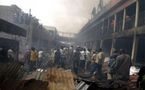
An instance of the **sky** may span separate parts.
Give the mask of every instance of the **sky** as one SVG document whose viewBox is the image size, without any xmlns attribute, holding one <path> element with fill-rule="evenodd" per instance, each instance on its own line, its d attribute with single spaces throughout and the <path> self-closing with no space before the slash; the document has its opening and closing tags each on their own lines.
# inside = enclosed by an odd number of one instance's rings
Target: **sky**
<svg viewBox="0 0 145 90">
<path fill-rule="evenodd" d="M 39 19 L 39 22 L 44 25 L 51 26 L 52 26 L 56 27 L 58 31 L 64 32 L 75 33 L 79 32 L 80 29 L 90 20 L 91 16 L 92 9 L 93 7 L 98 5 L 98 1 L 100 0 L 0 0 L 0 5 L 8 5 L 15 4 L 23 10 L 24 12 L 28 13 L 30 8 L 31 10 L 32 15 Z M 107 0 L 103 0 L 105 1 Z"/>
</svg>

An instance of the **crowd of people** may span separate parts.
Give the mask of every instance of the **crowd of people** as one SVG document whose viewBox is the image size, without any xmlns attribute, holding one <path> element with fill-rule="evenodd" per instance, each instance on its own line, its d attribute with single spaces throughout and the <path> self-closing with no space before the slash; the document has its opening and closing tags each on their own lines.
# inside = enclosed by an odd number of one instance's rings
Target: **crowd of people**
<svg viewBox="0 0 145 90">
<path fill-rule="evenodd" d="M 60 67 L 66 69 L 71 69 L 75 74 L 84 73 L 88 73 L 94 76 L 98 79 L 102 80 L 107 79 L 114 79 L 127 80 L 129 79 L 129 75 L 131 64 L 131 60 L 129 55 L 122 49 L 113 51 L 112 55 L 110 56 L 108 61 L 107 62 L 107 67 L 108 65 L 106 72 L 104 72 L 104 65 L 106 58 L 105 52 L 103 52 L 103 50 L 101 48 L 97 50 L 93 50 L 85 48 L 79 47 L 74 48 L 72 45 L 70 48 L 62 47 L 58 49 L 54 52 L 54 64 L 56 67 Z"/>
<path fill-rule="evenodd" d="M 96 77 L 98 77 L 96 78 L 100 80 L 109 79 L 113 79 L 117 80 L 115 79 L 124 80 L 129 80 L 129 74 L 131 65 L 131 61 L 130 57 L 124 50 L 120 49 L 119 51 L 117 50 L 115 50 L 109 58 L 110 59 L 106 62 L 107 59 L 105 53 L 101 48 L 98 50 L 92 50 L 85 48 L 78 47 L 74 50 L 73 54 L 73 58 L 72 59 L 73 63 L 73 67 L 72 69 L 76 74 L 80 73 L 84 73 L 87 72 L 92 75 Z M 104 72 L 104 68 L 106 68 L 107 70 L 106 71 L 108 72 Z M 104 64 L 106 64 L 107 62 L 107 68 L 106 67 Z"/>
<path fill-rule="evenodd" d="M 86 73 L 96 77 L 97 79 L 102 80 L 107 79 L 111 77 L 111 79 L 115 79 L 128 80 L 129 78 L 129 74 L 130 70 L 131 62 L 130 56 L 123 50 L 122 49 L 118 50 L 115 50 L 109 58 L 109 59 L 107 62 L 107 72 L 104 72 L 104 65 L 106 57 L 105 53 L 101 48 L 97 50 L 93 50 L 85 48 L 79 47 L 74 48 L 73 46 L 67 47 L 61 46 L 61 47 L 55 50 L 56 49 L 48 51 L 50 52 L 42 51 L 38 51 L 34 48 L 31 48 L 31 50 L 27 50 L 24 56 L 25 65 L 28 71 L 32 71 L 37 69 L 38 68 L 43 68 L 56 67 L 61 68 L 68 69 L 72 70 L 75 74 Z"/>
<path fill-rule="evenodd" d="M 91 75 L 96 77 L 96 78 L 101 80 L 111 78 L 111 79 L 115 79 L 128 80 L 129 78 L 129 74 L 130 70 L 131 62 L 130 56 L 122 49 L 118 50 L 114 50 L 112 54 L 107 62 L 107 69 L 104 73 L 104 63 L 106 63 L 106 57 L 105 53 L 101 48 L 97 50 L 92 50 L 85 47 L 72 47 L 74 46 L 67 47 L 61 46 L 60 48 L 56 49 L 52 49 L 49 51 L 39 51 L 32 47 L 32 48 L 27 50 L 24 55 L 24 65 L 27 71 L 33 71 L 37 69 L 38 68 L 43 68 L 56 67 L 60 68 L 69 69 L 75 73 L 75 74 L 84 73 L 88 73 Z M 0 57 L 2 62 L 6 61 L 6 59 L 12 61 L 14 60 L 14 52 L 12 49 L 8 49 L 7 51 L 3 49 L 0 49 Z M 8 58 L 3 58 L 6 57 Z"/>
<path fill-rule="evenodd" d="M 8 49 L 3 47 L 1 48 L 0 49 L 0 62 L 3 63 L 12 62 L 17 61 L 17 56 L 15 51 L 11 49 Z"/>
<path fill-rule="evenodd" d="M 40 51 L 36 50 L 33 46 L 31 49 L 26 50 L 25 54 L 24 55 L 24 61 L 23 59 L 25 68 L 28 72 L 34 71 L 39 68 L 43 68 L 44 69 L 49 67 L 47 66 L 51 66 L 50 63 L 52 62 L 48 62 L 51 60 L 50 55 L 48 52 L 44 51 Z"/>
<path fill-rule="evenodd" d="M 78 47 L 80 46 L 75 47 L 71 46 L 69 47 L 61 46 L 61 47 L 56 49 L 52 49 L 49 51 L 39 51 L 32 47 L 31 49 L 26 50 L 25 54 L 24 55 L 24 65 L 25 69 L 29 72 L 34 71 L 39 68 L 45 69 L 54 67 L 57 68 L 62 68 L 68 70 L 68 69 L 75 73 L 76 75 L 85 73 L 89 74 L 99 80 L 109 80 L 107 79 L 119 80 L 128 81 L 130 77 L 130 68 L 132 64 L 131 61 L 130 55 L 126 53 L 126 51 L 122 49 L 118 50 L 114 50 L 110 56 L 108 58 L 105 54 L 105 53 L 102 48 L 98 49 L 99 50 L 89 49 L 85 47 Z M 10 49 L 8 49 L 0 48 L 0 59 L 1 63 L 16 61 L 16 56 L 14 50 Z M 139 77 L 137 82 L 138 86 L 142 81 L 145 81 L 145 72 L 144 70 L 145 66 L 143 66 L 140 70 L 139 75 L 138 73 Z"/>
</svg>

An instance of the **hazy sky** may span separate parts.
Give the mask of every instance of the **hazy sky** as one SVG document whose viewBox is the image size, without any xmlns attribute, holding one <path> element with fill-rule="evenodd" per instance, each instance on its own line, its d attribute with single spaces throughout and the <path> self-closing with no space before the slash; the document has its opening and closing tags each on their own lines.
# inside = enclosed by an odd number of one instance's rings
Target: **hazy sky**
<svg viewBox="0 0 145 90">
<path fill-rule="evenodd" d="M 0 4 L 4 5 L 8 5 L 15 4 L 21 8 L 24 12 L 28 12 L 30 8 L 31 9 L 32 15 L 37 17 L 43 25 L 51 26 L 55 26 L 58 30 L 59 31 L 67 32 L 71 32 L 75 33 L 79 31 L 86 22 L 90 19 L 91 15 L 91 11 L 94 6 L 97 5 L 99 0 L 0 0 Z"/>
</svg>

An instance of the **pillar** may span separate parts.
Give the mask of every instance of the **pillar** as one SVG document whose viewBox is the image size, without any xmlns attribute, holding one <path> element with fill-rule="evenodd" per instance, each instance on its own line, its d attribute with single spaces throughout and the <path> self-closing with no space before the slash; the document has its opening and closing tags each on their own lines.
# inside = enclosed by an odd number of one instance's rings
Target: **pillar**
<svg viewBox="0 0 145 90">
<path fill-rule="evenodd" d="M 29 47 L 27 48 L 31 48 L 32 46 L 32 40 L 33 30 L 33 26 L 32 26 L 34 22 L 33 21 L 32 19 L 30 23 L 31 24 L 29 24 L 27 32 L 27 37 L 26 35 L 27 39 L 27 45 L 25 45 Z"/>
<path fill-rule="evenodd" d="M 111 56 L 115 48 L 115 44 L 116 40 L 114 35 L 113 33 L 112 43 L 110 54 Z M 113 32 L 114 34 L 116 30 L 116 22 L 117 14 L 114 15 L 115 24 L 113 30 Z"/>
<path fill-rule="evenodd" d="M 112 44 L 110 53 L 110 57 L 112 55 L 114 50 L 115 50 L 115 46 L 116 40 L 114 37 L 112 40 Z"/>
<path fill-rule="evenodd" d="M 126 14 L 126 9 L 125 7 L 123 14 L 123 21 L 122 28 L 122 32 L 125 28 L 125 24 Z"/>
<path fill-rule="evenodd" d="M 131 59 L 133 64 L 135 63 L 135 60 L 137 55 L 137 51 L 139 40 L 139 38 L 135 36 L 133 40 L 133 44 L 132 51 Z"/>
<path fill-rule="evenodd" d="M 133 65 L 135 62 L 135 61 L 137 54 L 136 56 L 138 47 L 139 39 L 136 35 L 136 30 L 134 30 L 133 41 L 132 53 L 131 58 Z M 138 25 L 138 21 L 139 11 L 139 1 L 137 0 L 136 3 L 136 9 L 135 22 L 135 29 Z"/>
<path fill-rule="evenodd" d="M 100 48 L 104 47 L 103 46 L 103 41 L 105 40 L 101 40 L 100 44 Z"/>
<path fill-rule="evenodd" d="M 139 13 L 139 0 L 136 0 L 136 9 L 135 22 L 135 27 L 139 26 L 138 25 Z"/>
<path fill-rule="evenodd" d="M 110 18 L 108 16 L 108 24 L 106 33 L 108 34 L 109 33 L 110 25 Z"/>
<path fill-rule="evenodd" d="M 116 22 L 117 14 L 115 14 L 114 17 L 114 22 L 113 33 L 115 33 L 116 29 Z"/>
<path fill-rule="evenodd" d="M 101 33 L 103 37 L 104 31 L 104 26 L 105 28 L 104 22 L 105 24 L 105 19 L 103 19 L 103 21 L 102 25 L 103 23 L 102 28 L 102 33 Z"/>
</svg>

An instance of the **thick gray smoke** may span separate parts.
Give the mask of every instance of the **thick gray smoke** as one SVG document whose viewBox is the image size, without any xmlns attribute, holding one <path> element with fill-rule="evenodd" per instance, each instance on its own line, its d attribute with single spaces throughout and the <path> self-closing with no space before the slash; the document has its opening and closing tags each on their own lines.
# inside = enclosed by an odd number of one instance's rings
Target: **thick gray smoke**
<svg viewBox="0 0 145 90">
<path fill-rule="evenodd" d="M 65 30 L 63 31 L 70 32 L 75 32 L 75 33 L 79 31 L 85 24 L 86 23 L 87 23 L 89 19 L 90 21 L 91 15 L 91 13 L 94 6 L 97 8 L 97 6 L 99 2 L 99 0 L 65 0 L 65 4 L 67 9 L 67 13 L 66 17 L 64 17 L 63 21 L 58 20 L 57 23 L 57 25 L 61 25 L 57 27 L 59 27 L 63 29 Z M 110 0 L 104 0 L 104 4 L 105 4 Z"/>
<path fill-rule="evenodd" d="M 0 4 L 11 5 L 11 4 L 15 4 L 19 6 L 23 11 L 28 11 L 31 7 L 32 14 L 38 18 L 42 24 L 49 26 L 55 26 L 59 31 L 66 32 L 71 32 L 76 33 L 89 21 L 91 17 L 91 13 L 94 6 L 96 6 L 97 8 L 98 2 L 101 0 L 0 0 Z M 107 2 L 110 0 L 104 0 L 103 1 Z"/>
</svg>

